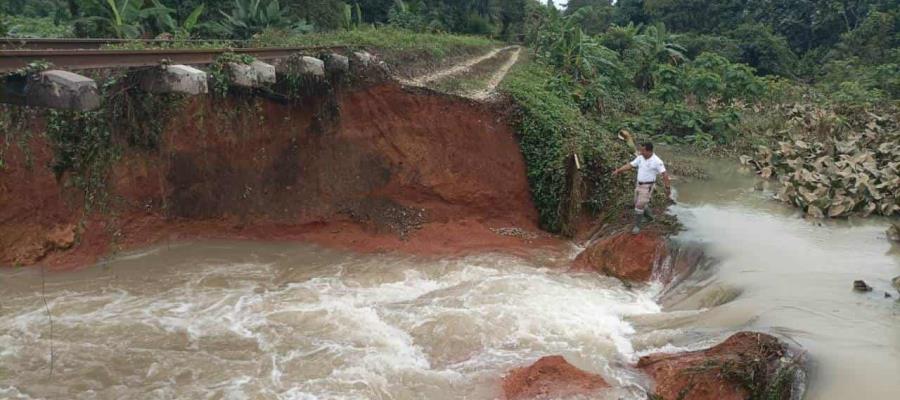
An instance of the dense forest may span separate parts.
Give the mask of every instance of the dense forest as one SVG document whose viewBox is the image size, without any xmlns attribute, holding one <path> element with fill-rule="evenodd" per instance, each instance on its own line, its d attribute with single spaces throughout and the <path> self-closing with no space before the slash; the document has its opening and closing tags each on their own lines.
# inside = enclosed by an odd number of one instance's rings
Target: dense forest
<svg viewBox="0 0 900 400">
<path fill-rule="evenodd" d="M 530 49 L 527 61 L 519 64 L 502 87 L 522 108 L 520 130 L 523 151 L 529 164 L 532 189 L 546 229 L 564 231 L 565 166 L 571 153 L 581 153 L 596 170 L 586 178 L 597 188 L 611 186 L 603 171 L 613 163 L 603 144 L 623 129 L 660 142 L 685 144 L 704 149 L 736 148 L 765 177 L 778 177 L 782 181 L 780 197 L 813 215 L 838 217 L 852 213 L 892 215 L 900 210 L 900 147 L 897 143 L 897 103 L 900 98 L 900 2 L 894 0 L 571 0 L 562 7 L 538 0 L 6 0 L 0 7 L 0 37 L 95 37 L 250 40 L 255 44 L 351 44 L 379 38 L 387 45 L 430 43 L 433 50 L 464 37 L 524 44 Z M 610 202 L 609 191 L 597 190 L 582 203 L 599 208 Z"/>
</svg>

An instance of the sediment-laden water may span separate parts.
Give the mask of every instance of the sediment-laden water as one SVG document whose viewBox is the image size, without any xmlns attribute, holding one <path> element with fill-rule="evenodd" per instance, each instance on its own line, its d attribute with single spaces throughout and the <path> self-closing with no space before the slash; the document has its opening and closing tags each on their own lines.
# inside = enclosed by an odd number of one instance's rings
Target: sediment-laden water
<svg viewBox="0 0 900 400">
<path fill-rule="evenodd" d="M 580 368 L 599 373 L 620 389 L 605 394 L 610 399 L 643 399 L 642 378 L 629 368 L 641 354 L 703 347 L 741 329 L 768 331 L 804 346 L 812 363 L 809 399 L 888 399 L 900 392 L 900 304 L 883 297 L 892 276 L 900 275 L 898 252 L 884 238 L 885 222 L 820 223 L 803 220 L 792 210 L 767 199 L 767 193 L 753 190 L 753 177 L 722 167 L 712 181 L 679 184 L 680 204 L 674 209 L 688 228 L 677 241 L 702 244 L 717 261 L 660 299 L 660 286 L 626 289 L 620 282 L 594 274 L 571 274 L 560 268 L 572 254 L 541 254 L 529 259 L 493 254 L 441 260 L 387 255 L 355 255 L 304 245 L 283 243 L 209 242 L 160 246 L 81 271 L 47 274 L 42 301 L 40 269 L 3 270 L 0 276 L 0 398 L 105 399 L 141 398 L 280 399 L 492 399 L 501 395 L 499 381 L 507 369 L 558 353 Z M 877 290 L 866 295 L 851 292 L 851 283 L 863 278 Z M 51 337 L 47 308 L 53 317 Z"/>
<path fill-rule="evenodd" d="M 441 261 L 385 256 L 356 256 L 294 244 L 197 243 L 159 248 L 86 271 L 49 275 L 45 293 L 53 319 L 54 372 L 49 376 L 50 341 L 48 319 L 39 293 L 40 282 L 37 270 L 4 271 L 0 323 L 0 360 L 3 366 L 0 397 L 65 398 L 355 398 L 432 399 L 493 398 L 499 395 L 499 378 L 509 368 L 548 354 L 563 354 L 582 367 L 601 372 L 624 383 L 635 380 L 612 365 L 633 361 L 635 351 L 629 338 L 634 332 L 626 316 L 660 312 L 649 292 L 628 292 L 616 281 L 592 274 L 578 275 L 541 268 L 542 262 L 492 255 Z"/>
<path fill-rule="evenodd" d="M 701 243 L 720 262 L 707 275 L 701 274 L 680 289 L 693 295 L 671 304 L 669 308 L 690 308 L 735 299 L 680 322 L 686 329 L 715 332 L 724 329 L 745 329 L 772 332 L 800 344 L 807 351 L 810 362 L 810 382 L 806 398 L 817 400 L 866 399 L 892 399 L 900 395 L 900 301 L 890 282 L 892 277 L 900 275 L 900 248 L 886 239 L 887 222 L 883 219 L 825 221 L 804 219 L 798 211 L 771 199 L 772 192 L 754 189 L 754 175 L 736 169 L 731 162 L 714 162 L 709 165 L 714 177 L 709 181 L 696 181 L 679 186 L 680 205 L 673 209 L 687 228 L 678 240 Z M 853 280 L 863 279 L 876 290 L 865 294 L 852 292 Z"/>
</svg>

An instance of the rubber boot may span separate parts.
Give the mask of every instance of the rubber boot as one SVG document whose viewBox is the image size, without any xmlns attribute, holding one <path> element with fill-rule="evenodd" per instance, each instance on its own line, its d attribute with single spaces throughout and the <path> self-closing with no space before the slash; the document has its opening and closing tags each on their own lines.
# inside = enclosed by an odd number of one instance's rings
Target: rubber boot
<svg viewBox="0 0 900 400">
<path fill-rule="evenodd" d="M 653 215 L 652 211 L 649 207 L 645 208 L 645 209 L 643 214 L 647 221 L 649 222 L 653 222 L 655 221 L 655 217 Z"/>
<path fill-rule="evenodd" d="M 637 235 L 641 230 L 641 224 L 643 220 L 643 214 L 635 213 L 634 227 L 633 228 L 631 232 L 633 235 Z"/>
</svg>

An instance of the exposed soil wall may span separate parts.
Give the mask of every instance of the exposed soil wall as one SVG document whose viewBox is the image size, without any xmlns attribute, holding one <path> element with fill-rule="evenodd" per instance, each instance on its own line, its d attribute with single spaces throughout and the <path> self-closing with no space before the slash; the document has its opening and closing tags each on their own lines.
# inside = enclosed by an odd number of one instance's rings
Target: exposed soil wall
<svg viewBox="0 0 900 400">
<path fill-rule="evenodd" d="M 496 235 L 490 228 L 515 227 L 536 232 L 537 214 L 531 200 L 523 161 L 514 133 L 500 113 L 468 100 L 404 88 L 394 83 L 381 83 L 336 94 L 336 99 L 310 99 L 300 104 L 287 104 L 257 98 L 220 100 L 203 97 L 190 98 L 165 130 L 158 150 L 128 149 L 113 166 L 109 192 L 113 196 L 105 209 L 85 215 L 81 191 L 67 187 L 67 176 L 57 178 L 49 168 L 54 156 L 51 142 L 38 134 L 23 148 L 0 139 L 0 146 L 6 146 L 6 166 L 0 172 L 0 262 L 4 265 L 27 265 L 42 261 L 55 266 L 86 264 L 115 249 L 131 248 L 173 238 L 242 238 L 307 240 L 361 250 L 394 250 L 429 253 L 491 248 L 526 247 L 551 240 Z M 70 249 L 61 248 L 49 235 L 74 225 L 76 240 Z M 38 120 L 34 131 L 42 130 Z M 30 152 L 31 166 L 25 160 Z"/>
</svg>

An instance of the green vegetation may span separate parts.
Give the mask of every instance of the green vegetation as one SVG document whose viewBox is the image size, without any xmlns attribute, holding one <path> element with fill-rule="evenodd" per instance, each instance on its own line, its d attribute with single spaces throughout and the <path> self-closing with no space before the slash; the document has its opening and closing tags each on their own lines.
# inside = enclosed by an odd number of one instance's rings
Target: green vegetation
<svg viewBox="0 0 900 400">
<path fill-rule="evenodd" d="M 14 144 L 21 150 L 24 156 L 26 167 L 33 168 L 33 155 L 29 143 L 32 138 L 32 124 L 37 113 L 36 110 L 15 106 L 2 104 L 0 107 L 0 139 L 2 139 L 2 144 L 0 144 L 0 170 L 4 169 L 7 163 L 7 151 Z"/>
<path fill-rule="evenodd" d="M 209 66 L 208 72 L 209 78 L 209 90 L 214 96 L 221 97 L 225 97 L 228 93 L 232 79 L 228 66 L 229 63 L 249 65 L 255 61 L 255 57 L 230 52 L 226 52 L 216 58 L 215 62 Z"/>
<path fill-rule="evenodd" d="M 378 49 L 379 53 L 389 58 L 406 54 L 416 54 L 438 61 L 451 56 L 484 51 L 501 43 L 482 36 L 466 36 L 435 33 L 417 33 L 393 27 L 369 28 L 302 35 L 293 35 L 277 30 L 271 30 L 258 37 L 254 42 L 261 45 L 286 46 L 346 46 L 362 49 Z"/>
<path fill-rule="evenodd" d="M 617 197 L 628 190 L 620 183 L 608 178 L 617 161 L 627 159 L 629 152 L 623 145 L 612 143 L 612 136 L 603 130 L 595 122 L 583 115 L 565 83 L 551 66 L 525 60 L 514 67 L 502 85 L 501 90 L 509 95 L 518 107 L 519 113 L 516 118 L 521 139 L 520 143 L 528 168 L 528 176 L 534 200 L 539 211 L 543 228 L 555 232 L 574 233 L 574 220 L 584 200 L 593 212 L 618 204 Z M 581 182 L 583 174 L 576 170 L 574 157 L 577 153 L 583 169 L 587 171 L 589 182 Z M 592 189 L 588 195 L 582 189 L 585 185 Z"/>
<path fill-rule="evenodd" d="M 521 146 L 528 168 L 528 177 L 535 203 L 540 213 L 543 228 L 552 231 L 562 231 L 568 221 L 565 221 L 564 198 L 568 189 L 566 183 L 568 173 L 567 161 L 576 151 L 575 139 L 590 133 L 594 128 L 581 114 L 569 95 L 563 94 L 553 87 L 554 75 L 553 70 L 535 63 L 523 63 L 513 69 L 503 85 L 503 90 L 508 93 L 520 108 L 518 131 L 521 137 Z"/>
<path fill-rule="evenodd" d="M 208 39 L 249 39 L 269 29 L 281 29 L 296 32 L 347 30 L 390 25 L 418 32 L 446 32 L 483 35 L 506 39 L 518 39 L 524 34 L 528 14 L 539 4 L 532 0 L 231 0 L 8 0 L 0 4 L 0 33 L 23 37 L 96 37 L 151 38 L 163 34 L 179 37 L 200 37 Z"/>
<path fill-rule="evenodd" d="M 0 15 L 0 36 L 6 36 L 26 38 L 41 38 L 46 37 L 61 38 L 74 37 L 73 27 L 68 24 L 62 24 L 50 17 L 29 17 L 15 16 L 11 15 L 7 16 Z"/>
<path fill-rule="evenodd" d="M 96 208 L 105 209 L 109 203 L 109 177 L 112 165 L 119 159 L 125 146 L 142 151 L 152 151 L 158 148 L 164 128 L 184 100 L 182 95 L 151 95 L 137 90 L 135 79 L 124 76 L 113 76 L 105 80 L 101 90 L 104 94 L 102 106 L 97 110 L 88 112 L 48 111 L 46 118 L 46 135 L 52 144 L 55 155 L 52 167 L 58 178 L 66 177 L 66 182 L 81 191 L 84 196 L 84 205 L 88 211 Z"/>
<path fill-rule="evenodd" d="M 281 7 L 278 0 L 268 0 L 264 2 L 260 0 L 235 0 L 233 10 L 229 13 L 219 10 L 224 19 L 212 24 L 213 29 L 222 36 L 237 39 L 249 38 L 266 30 L 276 28 L 287 29 L 299 33 L 307 33 L 312 31 L 312 26 L 302 19 L 292 24 L 289 17 L 287 9 Z"/>
</svg>

